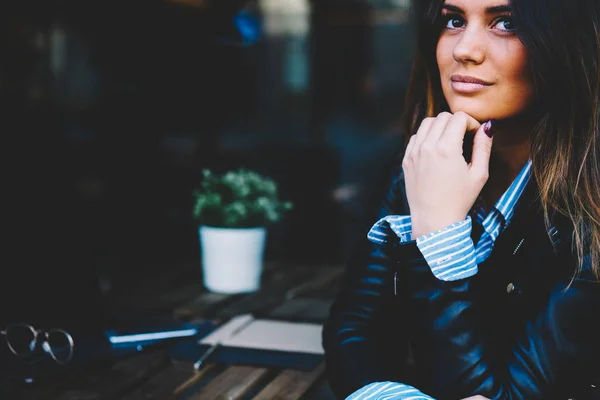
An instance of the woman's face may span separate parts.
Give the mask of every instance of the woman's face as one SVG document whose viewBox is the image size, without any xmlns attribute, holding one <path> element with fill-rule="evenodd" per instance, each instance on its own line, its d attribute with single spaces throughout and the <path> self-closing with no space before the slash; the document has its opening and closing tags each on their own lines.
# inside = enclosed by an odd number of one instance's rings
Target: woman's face
<svg viewBox="0 0 600 400">
<path fill-rule="evenodd" d="M 452 113 L 463 111 L 482 122 L 492 118 L 503 119 L 518 115 L 532 102 L 534 92 L 527 61 L 526 50 L 514 32 L 509 2 L 505 0 L 445 0 L 442 10 L 442 20 L 444 25 L 436 49 L 436 54 L 443 92 Z"/>
</svg>

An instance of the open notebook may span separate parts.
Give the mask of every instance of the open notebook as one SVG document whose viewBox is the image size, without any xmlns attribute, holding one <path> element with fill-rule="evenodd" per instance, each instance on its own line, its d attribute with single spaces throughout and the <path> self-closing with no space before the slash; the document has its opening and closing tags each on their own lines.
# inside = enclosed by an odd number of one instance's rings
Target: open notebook
<svg viewBox="0 0 600 400">
<path fill-rule="evenodd" d="M 322 325 L 318 324 L 281 321 L 254 318 L 248 313 L 234 318 L 198 342 L 202 345 L 212 345 L 218 342 L 223 346 L 243 348 L 316 354 L 324 354 L 321 342 Z"/>
<path fill-rule="evenodd" d="M 324 352 L 321 342 L 322 325 L 311 323 L 292 322 L 255 318 L 251 315 L 245 314 L 233 318 L 201 339 L 185 340 L 178 343 L 173 347 L 171 354 L 174 358 L 190 360 L 198 360 L 213 344 L 218 343 L 218 347 L 210 357 L 210 362 L 222 362 L 230 364 L 242 364 L 306 370 L 312 370 L 322 359 Z"/>
</svg>

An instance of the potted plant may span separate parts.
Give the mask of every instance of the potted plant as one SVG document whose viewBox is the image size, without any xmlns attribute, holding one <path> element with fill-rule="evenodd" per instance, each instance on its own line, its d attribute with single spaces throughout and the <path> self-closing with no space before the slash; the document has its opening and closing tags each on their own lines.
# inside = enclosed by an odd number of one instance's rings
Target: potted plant
<svg viewBox="0 0 600 400">
<path fill-rule="evenodd" d="M 256 172 L 241 168 L 218 176 L 207 170 L 203 170 L 203 179 L 199 189 L 194 192 L 195 201 L 192 214 L 199 225 L 199 239 L 201 248 L 204 285 L 210 291 L 224 293 L 240 293 L 257 291 L 260 287 L 267 225 L 280 220 L 284 212 L 292 208 L 291 202 L 279 200 L 277 184 L 270 178 L 261 175 Z"/>
</svg>

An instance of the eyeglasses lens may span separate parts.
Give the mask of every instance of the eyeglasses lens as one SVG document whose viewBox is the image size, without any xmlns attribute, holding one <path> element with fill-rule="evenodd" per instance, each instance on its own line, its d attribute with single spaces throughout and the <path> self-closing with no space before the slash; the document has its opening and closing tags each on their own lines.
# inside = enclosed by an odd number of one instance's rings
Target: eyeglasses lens
<svg viewBox="0 0 600 400">
<path fill-rule="evenodd" d="M 71 341 L 69 340 L 70 338 L 67 333 L 61 330 L 48 330 L 47 341 L 49 350 L 52 354 L 57 362 L 64 364 L 69 362 L 71 358 L 73 350 Z"/>
<path fill-rule="evenodd" d="M 6 339 L 12 351 L 19 357 L 26 357 L 32 354 L 35 348 L 36 342 L 35 332 L 29 327 L 25 325 L 13 325 L 8 328 L 6 332 Z"/>
</svg>

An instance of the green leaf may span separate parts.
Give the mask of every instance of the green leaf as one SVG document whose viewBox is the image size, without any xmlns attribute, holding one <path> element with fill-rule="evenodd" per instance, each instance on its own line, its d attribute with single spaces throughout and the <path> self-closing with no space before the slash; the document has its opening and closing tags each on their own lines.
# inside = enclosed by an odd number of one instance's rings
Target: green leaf
<svg viewBox="0 0 600 400">
<path fill-rule="evenodd" d="M 202 180 L 198 188 L 192 192 L 195 200 L 192 212 L 194 217 L 199 223 L 212 226 L 235 227 L 248 227 L 263 226 L 268 223 L 276 222 L 280 220 L 285 211 L 291 210 L 293 206 L 291 202 L 279 200 L 277 184 L 273 179 L 261 175 L 257 172 L 241 168 L 237 170 L 229 171 L 219 177 L 207 169 L 202 171 Z"/>
</svg>

